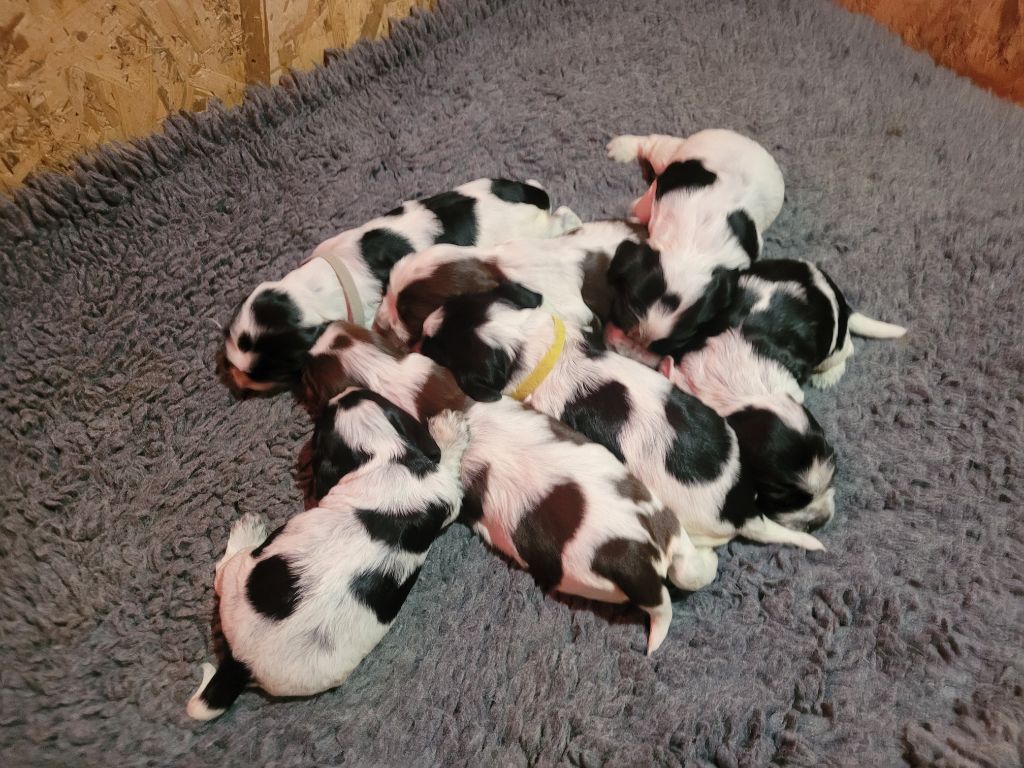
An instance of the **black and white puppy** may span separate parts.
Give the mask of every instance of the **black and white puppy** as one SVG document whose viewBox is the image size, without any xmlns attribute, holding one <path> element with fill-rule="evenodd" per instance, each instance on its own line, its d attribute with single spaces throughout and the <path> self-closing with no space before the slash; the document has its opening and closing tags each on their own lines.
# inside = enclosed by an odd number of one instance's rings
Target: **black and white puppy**
<svg viewBox="0 0 1024 768">
<path fill-rule="evenodd" d="M 359 468 L 340 479 L 316 508 L 297 514 L 270 535 L 260 516 L 246 515 L 233 526 L 224 557 L 216 567 L 215 586 L 226 653 L 218 669 L 204 663 L 202 684 L 187 704 L 188 715 L 206 721 L 222 714 L 251 681 L 274 696 L 308 696 L 340 685 L 387 632 L 414 584 L 432 542 L 454 520 L 462 500 L 460 468 L 470 435 L 464 416 L 448 411 L 432 419 L 428 431 L 409 415 L 380 396 L 364 390 L 350 390 L 333 399 L 325 416 L 353 449 L 368 457 Z"/>
<path fill-rule="evenodd" d="M 761 261 L 739 275 L 732 304 L 698 334 L 688 339 L 674 350 L 672 356 L 677 360 L 703 347 L 707 339 L 731 328 L 738 329 L 745 341 L 761 356 L 782 365 L 800 386 L 809 382 L 820 388 L 829 387 L 840 378 L 854 349 L 850 334 L 879 339 L 895 339 L 905 334 L 906 328 L 873 319 L 851 309 L 843 293 L 827 273 L 812 263 L 804 260 L 774 259 Z M 605 340 L 609 347 L 652 366 L 659 364 L 660 357 L 644 350 L 609 327 Z M 803 401 L 802 391 L 795 385 L 791 394 L 799 402 Z"/>
<path fill-rule="evenodd" d="M 784 183 L 781 171 L 772 156 L 757 142 L 728 130 L 705 130 L 684 139 L 667 136 L 618 136 L 608 144 L 609 155 L 620 162 L 639 161 L 653 182 L 645 195 L 633 205 L 633 214 L 650 229 L 647 244 L 622 244 L 608 271 L 613 293 L 611 320 L 636 342 L 659 354 L 669 354 L 713 320 L 732 303 L 738 270 L 745 269 L 758 258 L 762 245 L 762 234 L 780 212 L 784 197 Z"/>
<path fill-rule="evenodd" d="M 672 617 L 671 601 L 661 581 L 667 577 L 681 589 L 696 590 L 714 579 L 718 559 L 710 550 L 696 550 L 674 516 L 611 453 L 558 422 L 508 398 L 479 404 L 464 396 L 450 373 L 420 354 L 399 355 L 374 334 L 340 321 L 329 328 L 315 346 L 305 375 L 307 403 L 312 410 L 336 389 L 354 384 L 374 389 L 424 420 L 441 408 L 463 408 L 470 428 L 471 442 L 463 463 L 463 484 L 467 491 L 461 519 L 489 544 L 529 571 L 543 589 L 608 602 L 632 602 L 650 615 L 648 653 L 655 651 L 666 636 Z M 341 434 L 320 418 L 313 439 L 314 496 L 332 485 L 337 475 L 358 464 L 360 452 Z"/>
<path fill-rule="evenodd" d="M 462 389 L 477 400 L 490 401 L 514 392 L 538 410 L 560 420 L 611 451 L 674 512 L 695 546 L 718 546 L 739 535 L 761 542 L 790 543 L 810 549 L 823 549 L 812 535 L 787 529 L 758 512 L 751 472 L 742 465 L 737 437 L 725 419 L 693 397 L 682 392 L 655 371 L 620 355 L 589 349 L 579 329 L 561 326 L 550 314 L 539 309 L 540 295 L 508 282 L 491 293 L 453 297 L 424 322 L 422 352 L 451 370 Z M 522 390 L 531 381 L 529 395 Z"/>
<path fill-rule="evenodd" d="M 303 264 L 280 280 L 261 283 L 240 305 L 224 330 L 225 341 L 219 364 L 224 381 L 235 394 L 282 392 L 298 382 L 309 348 L 329 322 L 344 318 L 368 326 L 387 285 L 392 266 L 404 256 L 437 243 L 485 247 L 516 238 L 556 236 L 579 225 L 580 219 L 564 206 L 551 214 L 549 195 L 535 182 L 520 182 L 501 179 L 479 179 L 421 201 L 407 201 L 385 215 L 323 241 Z"/>
<path fill-rule="evenodd" d="M 581 328 L 597 330 L 608 317 L 610 298 L 607 279 L 608 266 L 622 242 L 639 243 L 646 239 L 646 227 L 621 221 L 597 221 L 584 224 L 572 232 L 555 238 L 515 240 L 489 248 L 436 245 L 400 260 L 392 270 L 388 288 L 382 300 L 374 322 L 374 329 L 411 348 L 419 341 L 424 319 L 452 296 L 492 290 L 508 279 L 543 294 L 543 308 L 558 314 L 566 321 Z"/>
</svg>

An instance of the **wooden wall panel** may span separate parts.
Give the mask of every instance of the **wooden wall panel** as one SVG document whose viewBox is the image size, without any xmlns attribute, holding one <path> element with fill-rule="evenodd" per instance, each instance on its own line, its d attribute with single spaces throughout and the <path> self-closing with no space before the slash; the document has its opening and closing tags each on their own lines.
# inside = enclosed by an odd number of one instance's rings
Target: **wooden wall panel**
<svg viewBox="0 0 1024 768">
<path fill-rule="evenodd" d="M 391 20 L 407 15 L 413 7 L 433 7 L 432 0 L 75 0 L 0 0 L 0 189 L 14 187 L 36 168 L 58 168 L 83 150 L 111 140 L 139 137 L 157 130 L 162 119 L 174 110 L 202 111 L 213 96 L 230 105 L 240 103 L 247 83 L 276 82 L 289 68 L 306 69 L 322 62 L 324 49 L 346 47 L 363 37 L 376 38 L 387 34 Z"/>
<path fill-rule="evenodd" d="M 974 80 L 977 84 L 1024 106 L 1024 0 L 837 0 L 841 5 L 852 11 L 867 14 L 901 36 L 909 46 L 928 53 L 939 63 Z"/>
</svg>

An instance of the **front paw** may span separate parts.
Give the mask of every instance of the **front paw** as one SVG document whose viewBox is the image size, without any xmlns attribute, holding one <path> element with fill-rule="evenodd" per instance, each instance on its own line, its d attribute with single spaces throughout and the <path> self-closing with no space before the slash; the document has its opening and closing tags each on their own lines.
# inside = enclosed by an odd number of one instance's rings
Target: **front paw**
<svg viewBox="0 0 1024 768">
<path fill-rule="evenodd" d="M 456 411 L 446 410 L 435 416 L 430 421 L 428 427 L 430 433 L 443 453 L 453 452 L 460 457 L 464 454 L 469 444 L 470 432 L 468 422 L 464 414 Z"/>
<path fill-rule="evenodd" d="M 633 135 L 621 135 L 613 138 L 607 145 L 607 153 L 609 158 L 620 163 L 632 163 L 638 156 L 641 143 L 641 138 Z"/>
</svg>

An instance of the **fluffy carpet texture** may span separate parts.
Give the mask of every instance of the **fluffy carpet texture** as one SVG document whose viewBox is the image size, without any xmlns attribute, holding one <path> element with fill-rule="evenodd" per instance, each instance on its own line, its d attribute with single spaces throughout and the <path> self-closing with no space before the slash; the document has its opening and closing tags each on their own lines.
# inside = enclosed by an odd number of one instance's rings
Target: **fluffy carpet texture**
<svg viewBox="0 0 1024 768">
<path fill-rule="evenodd" d="M 0 745 L 5 765 L 584 765 L 1015 766 L 1024 759 L 1024 531 L 1020 516 L 1024 446 L 1024 335 L 1020 318 L 1024 264 L 1024 110 L 998 101 L 900 45 L 896 37 L 827 3 L 757 0 L 719 2 L 487 0 L 450 4 L 400 25 L 390 41 L 362 46 L 275 89 L 256 90 L 241 109 L 173 117 L 161 135 L 84 160 L 71 177 L 42 177 L 0 207 L 2 462 Z M 547 597 L 460 526 L 439 541 L 395 627 L 341 689 L 308 700 L 278 701 L 247 692 L 224 718 L 205 725 L 187 720 L 183 705 L 200 680 L 199 662 L 211 658 L 212 576 L 232 522 L 245 511 L 265 512 L 275 525 L 302 507 L 292 470 L 311 425 L 289 398 L 233 402 L 214 376 L 213 357 L 232 307 L 261 279 L 282 275 L 319 241 L 405 200 L 484 175 L 538 177 L 585 218 L 621 214 L 641 186 L 638 172 L 604 159 L 604 143 L 615 132 L 689 133 L 710 126 L 730 127 L 757 138 L 775 154 L 787 178 L 787 203 L 767 237 L 767 254 L 817 259 L 866 313 L 912 327 L 898 343 L 863 343 L 838 388 L 808 397 L 841 454 L 837 519 L 821 532 L 825 554 L 736 542 L 722 549 L 720 576 L 712 586 L 676 601 L 672 631 L 660 652 L 646 658 L 644 615 L 636 610 Z"/>
</svg>

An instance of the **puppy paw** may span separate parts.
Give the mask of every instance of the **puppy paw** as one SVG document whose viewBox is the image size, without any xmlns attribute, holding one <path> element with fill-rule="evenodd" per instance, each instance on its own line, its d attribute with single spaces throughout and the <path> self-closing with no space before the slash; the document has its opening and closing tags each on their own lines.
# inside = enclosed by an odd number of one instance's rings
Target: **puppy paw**
<svg viewBox="0 0 1024 768">
<path fill-rule="evenodd" d="M 263 515 L 249 512 L 244 515 L 234 523 L 227 543 L 225 559 L 244 549 L 258 546 L 266 539 L 269 533 L 267 523 Z"/>
<path fill-rule="evenodd" d="M 620 163 L 629 163 L 634 161 L 638 156 L 642 140 L 641 137 L 632 135 L 621 135 L 613 138 L 607 145 L 607 153 L 609 158 Z"/>
<path fill-rule="evenodd" d="M 454 453 L 460 461 L 469 444 L 469 428 L 467 419 L 461 412 L 446 410 L 431 419 L 428 426 L 429 431 L 443 453 Z"/>
</svg>

